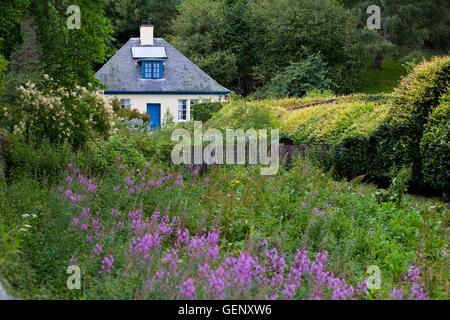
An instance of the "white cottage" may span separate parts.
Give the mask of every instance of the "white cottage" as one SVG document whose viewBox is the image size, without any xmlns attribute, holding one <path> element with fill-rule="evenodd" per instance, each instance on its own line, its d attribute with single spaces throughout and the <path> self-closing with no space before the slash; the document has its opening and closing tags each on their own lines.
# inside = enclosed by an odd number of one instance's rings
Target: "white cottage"
<svg viewBox="0 0 450 320">
<path fill-rule="evenodd" d="M 190 120 L 191 106 L 202 101 L 227 101 L 230 91 L 219 84 L 162 38 L 154 38 L 154 24 L 150 18 L 142 22 L 140 29 L 140 38 L 131 38 L 95 75 L 106 87 L 105 94 L 120 99 L 123 107 L 136 109 L 143 113 L 148 113 L 151 118 L 151 128 L 158 128 L 164 121 L 165 114 L 169 111 L 177 122 L 185 122 Z"/>
</svg>

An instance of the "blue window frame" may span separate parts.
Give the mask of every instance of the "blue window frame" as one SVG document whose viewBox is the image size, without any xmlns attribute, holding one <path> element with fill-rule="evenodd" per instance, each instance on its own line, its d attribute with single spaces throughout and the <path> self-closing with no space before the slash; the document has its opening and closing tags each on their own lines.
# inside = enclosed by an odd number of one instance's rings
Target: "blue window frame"
<svg viewBox="0 0 450 320">
<path fill-rule="evenodd" d="M 142 78 L 145 79 L 162 79 L 163 77 L 163 63 L 159 61 L 143 61 L 142 64 Z"/>
</svg>

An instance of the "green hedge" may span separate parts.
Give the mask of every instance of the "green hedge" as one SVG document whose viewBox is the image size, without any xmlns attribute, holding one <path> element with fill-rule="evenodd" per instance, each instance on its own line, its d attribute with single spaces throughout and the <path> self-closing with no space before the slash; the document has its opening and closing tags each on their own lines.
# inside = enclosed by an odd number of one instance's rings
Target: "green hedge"
<svg viewBox="0 0 450 320">
<path fill-rule="evenodd" d="M 434 109 L 429 118 L 421 141 L 422 170 L 424 181 L 431 186 L 438 189 L 446 190 L 450 190 L 450 92 L 443 97 L 440 105 Z"/>
<path fill-rule="evenodd" d="M 213 116 L 207 124 L 212 128 L 223 129 L 231 128 L 236 129 L 241 129 L 245 130 L 250 129 L 263 129 L 278 128 L 280 125 L 279 118 L 283 111 L 277 100 L 265 100 L 255 101 L 235 100 L 224 105 L 221 111 L 213 115 Z"/>
<path fill-rule="evenodd" d="M 422 181 L 421 159 L 419 149 L 424 129 L 429 115 L 439 103 L 440 99 L 446 92 L 450 86 L 450 57 L 438 57 L 429 62 L 424 62 L 420 64 L 407 76 L 403 79 L 394 94 L 395 98 L 390 109 L 390 113 L 387 120 L 382 124 L 374 135 L 377 147 L 375 151 L 376 159 L 371 169 L 372 175 L 390 178 L 394 177 L 403 166 L 413 164 L 413 171 L 414 183 L 420 185 Z"/>
<path fill-rule="evenodd" d="M 282 135 L 297 144 L 327 144 L 331 146 L 331 151 L 326 157 L 314 153 L 309 156 L 314 160 L 327 168 L 333 167 L 337 177 L 354 177 L 360 175 L 367 174 L 373 159 L 373 145 L 372 136 L 387 117 L 390 106 L 383 104 L 390 99 L 386 96 L 376 98 L 362 95 L 353 95 L 340 100 L 337 104 L 327 104 L 286 113 L 283 118 Z"/>
</svg>

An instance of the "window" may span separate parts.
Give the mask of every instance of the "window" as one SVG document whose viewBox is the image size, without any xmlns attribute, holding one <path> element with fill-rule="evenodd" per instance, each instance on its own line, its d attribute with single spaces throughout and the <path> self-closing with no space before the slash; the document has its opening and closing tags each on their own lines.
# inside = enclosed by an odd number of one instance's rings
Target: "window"
<svg viewBox="0 0 450 320">
<path fill-rule="evenodd" d="M 120 102 L 122 107 L 125 108 L 129 108 L 131 106 L 130 99 L 121 99 Z"/>
<path fill-rule="evenodd" d="M 163 63 L 158 61 L 150 62 L 152 61 L 146 61 L 142 62 L 142 78 L 145 79 L 162 79 L 163 77 Z"/>
<path fill-rule="evenodd" d="M 190 102 L 191 108 L 194 104 L 195 105 L 199 103 L 199 99 L 191 99 Z"/>
<path fill-rule="evenodd" d="M 178 120 L 181 121 L 186 121 L 187 119 L 187 104 L 188 100 L 184 99 L 182 100 L 178 100 Z"/>
</svg>

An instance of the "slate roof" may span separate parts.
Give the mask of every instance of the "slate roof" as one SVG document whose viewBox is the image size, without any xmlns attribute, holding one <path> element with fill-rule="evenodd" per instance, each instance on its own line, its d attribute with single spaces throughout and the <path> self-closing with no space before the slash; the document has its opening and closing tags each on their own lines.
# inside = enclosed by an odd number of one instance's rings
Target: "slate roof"
<svg viewBox="0 0 450 320">
<path fill-rule="evenodd" d="M 141 79 L 141 72 L 140 63 L 132 57 L 132 47 L 140 47 L 140 38 L 131 38 L 96 74 L 97 79 L 101 81 L 106 87 L 105 93 L 151 93 L 155 94 L 162 93 L 195 93 L 228 94 L 230 91 L 218 83 L 182 54 L 162 38 L 155 38 L 153 47 L 164 47 L 168 58 L 164 60 L 164 79 L 156 80 L 145 80 Z"/>
</svg>

